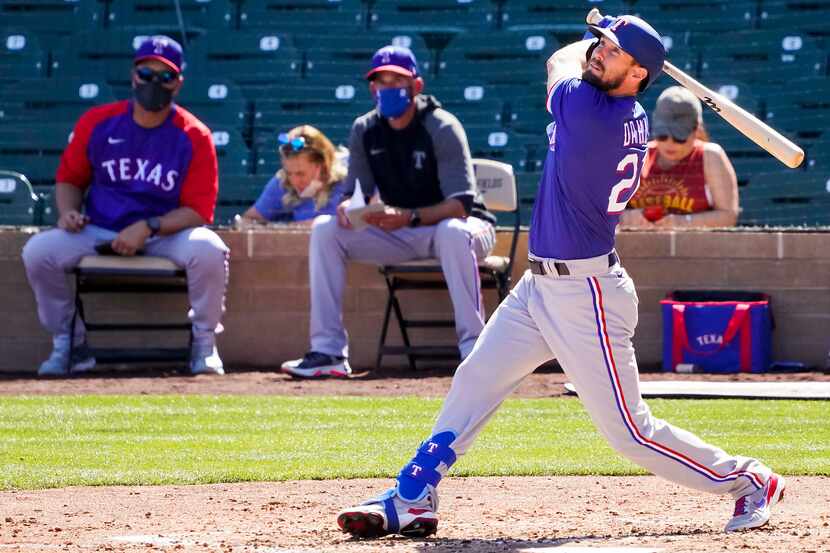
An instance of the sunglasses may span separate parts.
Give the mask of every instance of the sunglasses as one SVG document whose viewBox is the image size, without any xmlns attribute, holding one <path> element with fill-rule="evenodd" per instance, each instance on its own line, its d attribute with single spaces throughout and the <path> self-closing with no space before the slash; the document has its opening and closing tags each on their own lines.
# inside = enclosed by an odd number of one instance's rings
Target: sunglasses
<svg viewBox="0 0 830 553">
<path fill-rule="evenodd" d="M 659 135 L 655 137 L 658 142 L 662 142 L 666 141 L 670 138 L 676 143 L 684 143 L 688 140 L 688 136 L 681 138 L 671 135 L 666 134 L 664 135 Z"/>
<path fill-rule="evenodd" d="M 159 82 L 165 85 L 169 85 L 178 79 L 179 75 L 177 72 L 170 70 L 155 71 L 146 66 L 144 67 L 139 67 L 135 69 L 135 73 L 138 79 L 144 82 Z"/>
<path fill-rule="evenodd" d="M 281 133 L 278 135 L 279 149 L 283 155 L 287 156 L 300 151 L 306 146 L 306 138 L 301 136 L 291 139 L 287 133 Z"/>
</svg>

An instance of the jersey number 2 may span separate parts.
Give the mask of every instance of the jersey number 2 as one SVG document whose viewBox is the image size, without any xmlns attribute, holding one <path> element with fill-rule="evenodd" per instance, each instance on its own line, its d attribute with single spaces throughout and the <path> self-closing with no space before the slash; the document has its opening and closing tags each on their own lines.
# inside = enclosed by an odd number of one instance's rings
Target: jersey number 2
<svg viewBox="0 0 830 553">
<path fill-rule="evenodd" d="M 618 163 L 617 170 L 618 173 L 627 173 L 629 165 L 633 166 L 630 177 L 624 178 L 615 184 L 612 189 L 609 197 L 608 210 L 608 214 L 619 214 L 624 210 L 628 201 L 636 192 L 636 188 L 639 184 L 639 177 L 642 166 L 638 161 L 638 155 L 635 153 L 629 153 Z M 622 199 L 626 192 L 633 187 L 635 188 L 627 196 L 625 200 Z"/>
</svg>

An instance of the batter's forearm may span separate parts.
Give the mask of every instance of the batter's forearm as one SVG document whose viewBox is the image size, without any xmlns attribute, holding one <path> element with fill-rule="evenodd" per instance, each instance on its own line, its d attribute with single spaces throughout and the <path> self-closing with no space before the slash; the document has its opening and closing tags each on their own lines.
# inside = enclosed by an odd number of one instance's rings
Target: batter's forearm
<svg viewBox="0 0 830 553">
<path fill-rule="evenodd" d="M 581 76 L 586 67 L 586 56 L 588 48 L 596 40 L 583 40 L 571 44 L 558 50 L 548 59 L 546 64 L 548 77 L 547 82 L 547 90 L 549 91 L 553 84 L 559 80 L 565 78 L 572 78 Z"/>
</svg>

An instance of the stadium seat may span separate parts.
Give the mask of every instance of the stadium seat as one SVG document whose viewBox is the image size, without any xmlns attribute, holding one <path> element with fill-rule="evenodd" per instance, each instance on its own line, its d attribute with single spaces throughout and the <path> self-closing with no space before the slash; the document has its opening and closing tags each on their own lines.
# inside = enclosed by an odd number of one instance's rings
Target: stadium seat
<svg viewBox="0 0 830 553">
<path fill-rule="evenodd" d="M 538 191 L 541 173 L 537 172 L 524 172 L 516 174 L 518 190 L 519 204 L 521 212 L 521 221 L 524 226 L 529 226 L 531 222 L 533 208 Z"/>
<path fill-rule="evenodd" d="M 0 170 L 0 225 L 30 225 L 37 224 L 36 217 L 38 198 L 34 193 L 31 184 L 25 176 L 17 172 Z"/>
<path fill-rule="evenodd" d="M 505 127 L 503 113 L 503 101 L 496 99 L 489 99 L 474 103 L 459 104 L 454 106 L 443 106 L 459 119 L 468 134 L 483 131 L 488 131 Z"/>
<path fill-rule="evenodd" d="M 60 157 L 68 142 L 74 122 L 50 123 L 16 125 L 5 125 L 0 133 L 0 169 L 12 170 L 24 174 L 32 184 L 40 185 L 53 184 Z"/>
<path fill-rule="evenodd" d="M 100 31 L 84 31 L 64 40 L 63 44 L 53 52 L 50 74 L 58 78 L 64 79 L 70 76 L 88 78 L 98 81 L 103 80 L 109 83 L 117 97 L 125 97 L 130 87 L 131 73 L 135 50 L 145 38 L 151 34 L 145 31 L 102 30 Z"/>
<path fill-rule="evenodd" d="M 0 0 L 0 21 L 4 27 L 26 29 L 39 35 L 48 42 L 51 37 L 73 34 L 80 29 L 86 29 L 102 27 L 102 16 L 105 5 L 95 0 Z"/>
<path fill-rule="evenodd" d="M 259 32 L 224 32 L 214 33 L 200 41 L 194 43 L 187 55 L 189 62 L 188 71 L 190 75 L 205 77 L 216 75 L 236 82 L 241 88 L 247 98 L 253 99 L 262 88 L 277 82 L 293 81 L 299 79 L 301 68 L 301 55 L 294 47 L 288 35 L 270 31 Z"/>
<path fill-rule="evenodd" d="M 47 52 L 42 50 L 37 36 L 32 32 L 22 29 L 1 29 L 0 34 L 0 72 L 5 83 L 9 83 L 24 79 L 34 78 L 45 76 L 47 63 Z M 4 98 L 0 97 L 0 102 Z"/>
<path fill-rule="evenodd" d="M 235 215 L 244 213 L 258 198 L 269 178 L 269 175 L 223 175 L 219 182 L 219 193 L 214 218 L 214 225 L 231 225 Z"/>
<path fill-rule="evenodd" d="M 524 31 L 533 30 L 547 30 L 552 31 L 562 38 L 564 44 L 580 38 L 586 29 L 586 17 L 590 9 L 595 7 L 599 9 L 603 15 L 618 15 L 629 11 L 624 2 L 620 0 L 558 0 L 554 2 L 547 0 L 510 0 L 504 3 L 501 16 L 501 27 L 508 30 Z"/>
<path fill-rule="evenodd" d="M 757 82 L 764 83 L 775 82 L 786 83 L 793 79 L 811 76 L 822 75 L 826 66 L 826 53 L 820 49 L 816 41 L 807 35 L 795 30 L 789 31 L 747 31 L 739 33 L 730 33 L 728 41 L 716 40 L 708 40 L 701 50 L 701 61 L 699 77 L 706 82 L 713 79 L 736 79 L 752 83 Z"/>
<path fill-rule="evenodd" d="M 760 15 L 758 19 L 760 28 L 775 29 L 790 31 L 795 30 L 812 35 L 822 35 L 826 37 L 828 33 L 828 21 L 830 21 L 830 3 L 821 0 L 807 1 L 779 0 L 760 0 Z"/>
<path fill-rule="evenodd" d="M 114 28 L 128 28 L 140 26 L 149 26 L 179 28 L 179 15 L 177 11 L 177 4 L 181 9 L 181 16 L 185 29 L 195 29 L 201 31 L 208 29 L 220 29 L 236 28 L 236 5 L 230 0 L 179 0 L 175 2 L 168 0 L 118 0 L 109 3 L 109 10 L 107 16 L 107 26 Z"/>
<path fill-rule="evenodd" d="M 731 33 L 737 30 L 750 29 L 754 26 L 757 4 L 756 0 L 649 0 L 636 2 L 633 6 L 633 11 L 651 24 L 661 33 L 673 33 L 726 32 Z M 734 42 L 730 36 L 729 43 Z"/>
<path fill-rule="evenodd" d="M 220 78 L 212 79 L 195 77 L 194 79 L 186 79 L 176 101 L 210 127 L 218 126 L 223 127 L 235 127 L 244 133 L 247 129 L 247 102 L 240 89 L 234 82 Z"/>
<path fill-rule="evenodd" d="M 495 28 L 497 10 L 495 5 L 487 0 L 374 0 L 371 5 L 369 17 L 370 28 L 382 30 L 408 30 L 416 32 L 443 33 L 457 33 L 467 31 L 484 31 Z"/>
<path fill-rule="evenodd" d="M 755 226 L 768 225 L 772 226 L 787 225 L 811 226 L 822 225 L 830 225 L 830 173 L 822 173 L 797 170 L 780 169 L 759 174 L 751 179 L 749 185 L 741 189 L 740 201 L 742 209 L 738 224 Z"/>
<path fill-rule="evenodd" d="M 243 0 L 240 7 L 239 24 L 241 29 L 254 29 L 258 28 L 277 29 L 292 32 L 313 32 L 324 36 L 331 33 L 357 32 L 366 26 L 364 5 L 360 0 Z"/>
<path fill-rule="evenodd" d="M 306 114 L 318 116 L 327 113 L 331 114 L 331 118 L 341 123 L 350 122 L 358 116 L 372 109 L 373 105 L 366 82 L 352 78 L 346 78 L 342 80 L 332 79 L 327 82 L 312 80 L 310 84 L 279 84 L 263 89 L 262 97 L 255 101 L 253 121 L 254 127 L 275 128 L 277 121 L 281 123 L 287 118 L 301 118 Z"/>
<path fill-rule="evenodd" d="M 91 76 L 79 77 L 28 79 L 0 88 L 0 105 L 11 104 L 21 107 L 14 113 L 8 115 L 5 119 L 10 122 L 35 122 L 39 124 L 45 122 L 74 123 L 84 111 L 96 105 L 114 101 L 115 98 L 109 85 L 102 79 Z"/>
<path fill-rule="evenodd" d="M 56 226 L 58 218 L 58 213 L 55 201 L 55 185 L 53 181 L 51 184 L 33 185 L 33 190 L 38 199 L 38 204 L 36 210 L 35 222 L 39 226 Z"/>
<path fill-rule="evenodd" d="M 538 84 L 543 87 L 546 80 L 545 60 L 560 46 L 558 40 L 551 34 L 542 31 L 514 32 L 500 32 L 463 34 L 453 38 L 440 56 L 439 73 L 447 72 L 456 75 L 474 75 L 486 82 L 495 83 L 509 83 Z"/>
<path fill-rule="evenodd" d="M 220 126 L 215 126 L 211 128 L 213 140 L 217 152 L 219 175 L 232 174 L 247 174 L 253 172 L 253 167 L 250 150 L 246 144 L 239 129 L 233 126 L 224 127 Z"/>
<path fill-rule="evenodd" d="M 810 142 L 821 141 L 830 142 L 830 77 L 815 77 L 791 81 L 779 87 L 768 87 L 764 90 L 765 96 L 765 116 L 767 123 L 779 130 L 790 131 L 798 140 Z"/>
<path fill-rule="evenodd" d="M 295 35 L 294 43 L 305 50 L 306 60 L 304 68 L 305 76 L 311 80 L 328 79 L 333 77 L 355 79 L 361 79 L 369 70 L 373 53 L 383 46 L 391 44 L 410 48 L 416 56 L 421 74 L 429 77 L 433 71 L 433 56 L 422 37 L 413 33 L 373 33 L 369 34 L 333 35 Z"/>
</svg>

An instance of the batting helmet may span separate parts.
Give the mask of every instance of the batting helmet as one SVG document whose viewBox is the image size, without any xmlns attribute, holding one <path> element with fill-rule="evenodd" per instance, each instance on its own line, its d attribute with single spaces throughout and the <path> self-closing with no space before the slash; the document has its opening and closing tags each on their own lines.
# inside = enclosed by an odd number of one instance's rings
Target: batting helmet
<svg viewBox="0 0 830 553">
<path fill-rule="evenodd" d="M 643 20 L 635 16 L 629 15 L 624 15 L 617 18 L 605 28 L 594 25 L 588 25 L 589 31 L 598 37 L 604 37 L 618 47 L 632 56 L 638 64 L 647 69 L 648 75 L 647 87 L 661 74 L 666 52 L 661 37 L 653 27 Z"/>
</svg>

